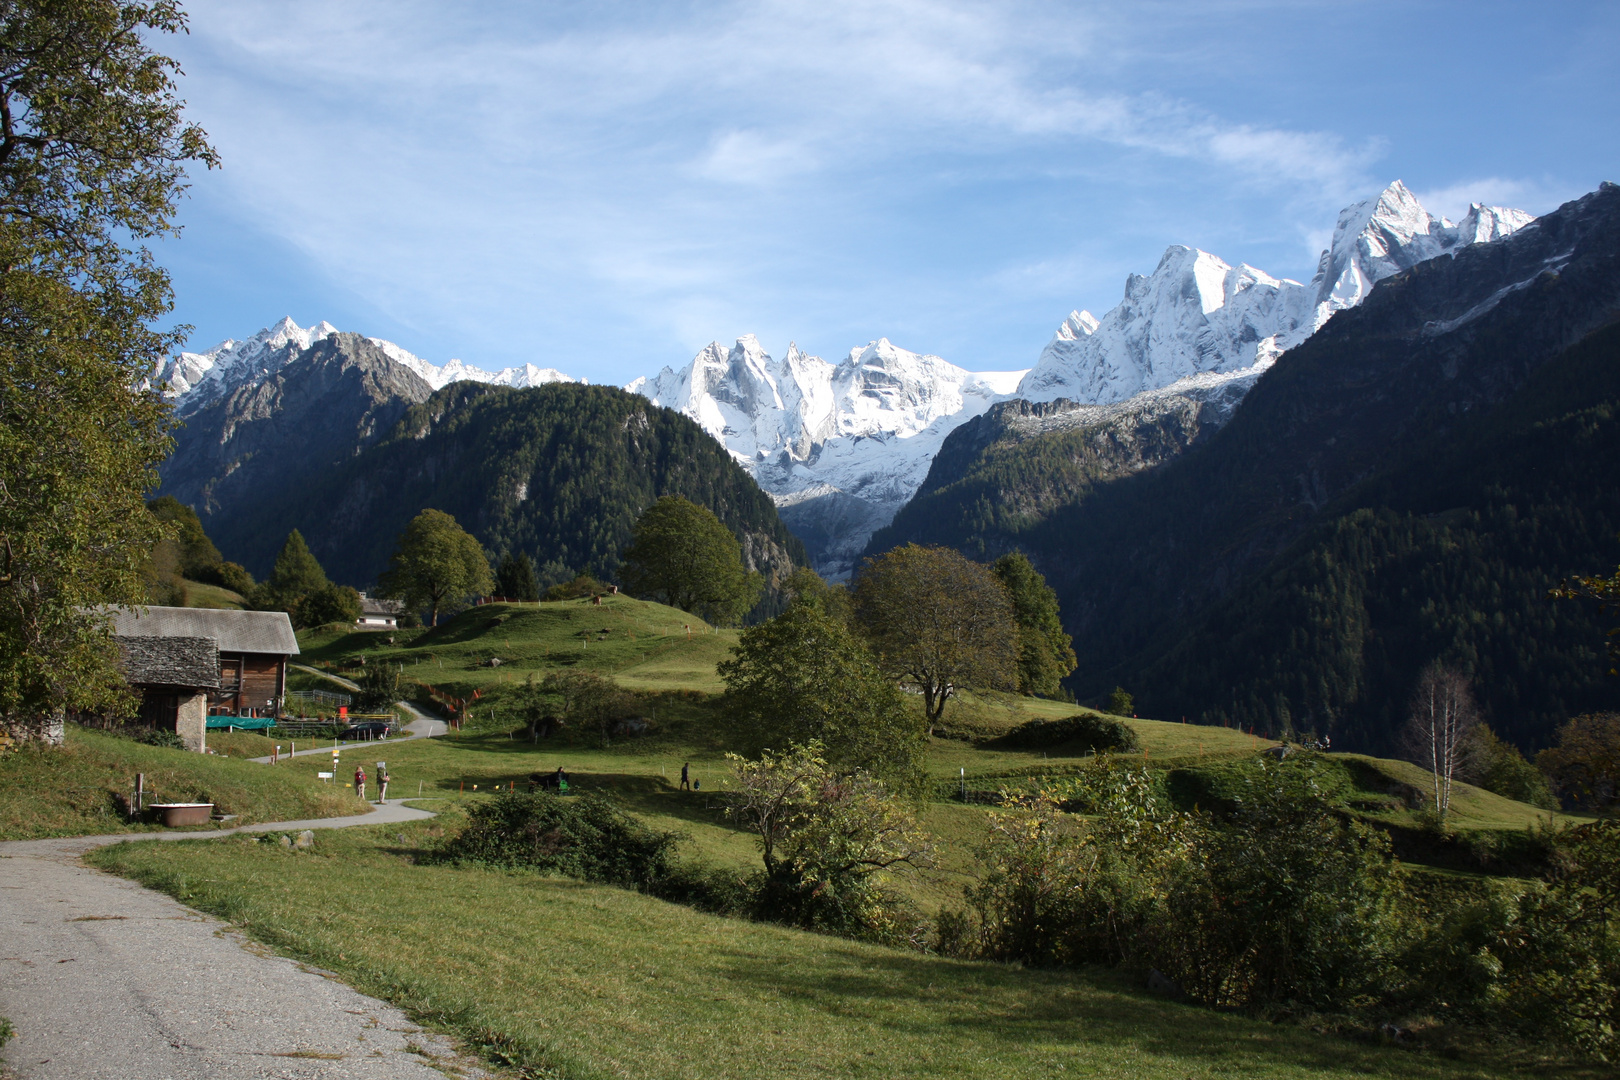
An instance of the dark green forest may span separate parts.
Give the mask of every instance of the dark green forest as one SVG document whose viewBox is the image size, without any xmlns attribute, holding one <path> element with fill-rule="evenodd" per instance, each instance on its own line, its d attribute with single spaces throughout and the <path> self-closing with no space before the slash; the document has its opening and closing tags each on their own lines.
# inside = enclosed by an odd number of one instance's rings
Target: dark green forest
<svg viewBox="0 0 1620 1080">
<path fill-rule="evenodd" d="M 966 425 L 948 439 L 925 490 L 870 550 L 908 541 L 946 543 L 982 559 L 1022 549 L 1056 588 L 1080 663 L 1068 685 L 1085 701 L 1125 685 L 1144 715 L 1332 734 L 1335 747 L 1387 751 L 1421 667 L 1437 659 L 1467 671 L 1493 728 L 1528 749 L 1547 745 L 1557 722 L 1620 700 L 1603 660 L 1606 625 L 1593 608 L 1546 596 L 1561 577 L 1609 570 L 1620 560 L 1620 331 L 1611 325 L 1620 306 L 1620 189 L 1607 185 L 1510 239 L 1431 261 L 1380 284 L 1362 307 L 1341 313 L 1263 376 L 1220 431 L 1168 414 L 1033 435 Z"/>
<path fill-rule="evenodd" d="M 557 383 L 524 390 L 457 382 L 410 408 L 385 437 L 297 488 L 239 509 L 235 535 L 251 538 L 234 555 L 262 574 L 290 528 L 298 528 L 334 581 L 365 585 L 384 569 L 397 537 L 409 519 L 428 506 L 450 513 L 495 557 L 524 552 L 544 571 L 581 571 L 612 578 L 637 516 L 661 496 L 676 493 L 710 509 L 740 538 L 745 559 L 773 584 L 765 605 L 774 603 L 774 583 L 804 561 L 803 547 L 778 520 L 772 501 L 717 442 L 687 417 L 615 388 Z"/>
</svg>

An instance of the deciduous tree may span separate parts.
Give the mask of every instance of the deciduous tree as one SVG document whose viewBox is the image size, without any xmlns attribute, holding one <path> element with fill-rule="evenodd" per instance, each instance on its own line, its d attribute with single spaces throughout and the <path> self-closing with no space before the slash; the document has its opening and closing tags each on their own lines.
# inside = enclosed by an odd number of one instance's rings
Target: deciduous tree
<svg viewBox="0 0 1620 1080">
<path fill-rule="evenodd" d="M 734 621 L 754 606 L 763 586 L 763 579 L 743 566 L 739 541 L 711 511 L 680 496 L 663 496 L 638 519 L 631 544 L 623 552 L 620 580 L 631 593 L 655 598 L 686 611 L 719 622 Z"/>
<path fill-rule="evenodd" d="M 841 621 L 827 614 L 814 597 L 801 594 L 782 615 L 743 631 L 731 657 L 717 667 L 727 688 L 725 702 L 741 743 L 753 751 L 817 742 L 836 766 L 865 768 L 894 780 L 909 782 L 917 776 L 925 742 L 923 725 L 891 681 L 885 677 L 862 642 Z"/>
<path fill-rule="evenodd" d="M 1560 727 L 1558 744 L 1537 754 L 1536 764 L 1547 776 L 1558 793 L 1589 809 L 1601 811 L 1620 803 L 1620 713 L 1602 713 L 1579 716 Z"/>
<path fill-rule="evenodd" d="M 478 541 L 460 527 L 451 515 L 430 507 L 417 515 L 400 535 L 397 548 L 379 582 L 380 595 L 400 600 L 412 609 L 428 608 L 431 626 L 436 626 L 438 614 L 449 604 L 467 597 L 487 594 L 493 583 L 487 559 Z"/>
<path fill-rule="evenodd" d="M 1078 664 L 1071 637 L 1062 627 L 1057 596 L 1026 556 L 1017 551 L 1002 557 L 992 564 L 992 570 L 1007 589 L 1011 599 L 1019 636 L 1019 689 L 1022 693 L 1056 698 L 1062 694 L 1061 680 L 1072 672 Z"/>
<path fill-rule="evenodd" d="M 178 64 L 152 50 L 151 42 L 186 26 L 177 4 L 163 0 L 59 0 L 5 4 L 0 10 L 0 725 L 23 737 L 47 733 L 64 710 L 111 711 L 127 706 L 107 618 L 84 615 L 93 605 L 143 602 L 142 564 L 165 528 L 143 505 L 158 463 L 169 453 L 169 409 L 147 379 L 160 360 L 183 340 L 185 328 L 157 329 L 173 301 L 168 279 L 142 242 L 175 231 L 173 217 L 188 161 L 216 162 L 202 130 L 184 121 L 174 81 Z"/>
<path fill-rule="evenodd" d="M 988 568 L 945 548 L 909 544 L 866 561 L 855 588 L 856 617 L 881 666 L 892 676 L 915 687 L 922 693 L 930 735 L 942 716 L 946 702 L 962 688 L 1016 688 L 1019 635 L 1007 589 Z"/>
</svg>

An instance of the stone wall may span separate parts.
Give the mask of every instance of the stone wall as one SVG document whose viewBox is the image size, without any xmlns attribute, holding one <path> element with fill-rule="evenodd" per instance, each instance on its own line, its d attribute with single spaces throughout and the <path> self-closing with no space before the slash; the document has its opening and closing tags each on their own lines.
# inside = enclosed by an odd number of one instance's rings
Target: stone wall
<svg viewBox="0 0 1620 1080">
<path fill-rule="evenodd" d="M 189 696 L 180 696 L 176 713 L 176 731 L 189 751 L 201 752 L 205 751 L 207 708 L 207 693 L 199 692 Z"/>
</svg>

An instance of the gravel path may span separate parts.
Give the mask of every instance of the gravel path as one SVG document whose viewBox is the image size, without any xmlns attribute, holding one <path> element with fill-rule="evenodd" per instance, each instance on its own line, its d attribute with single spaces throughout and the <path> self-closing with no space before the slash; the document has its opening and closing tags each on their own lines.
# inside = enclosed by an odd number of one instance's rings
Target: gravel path
<svg viewBox="0 0 1620 1080">
<path fill-rule="evenodd" d="M 102 844 L 138 840 L 208 839 L 239 832 L 292 831 L 416 820 L 433 815 L 392 802 L 373 813 L 354 817 L 265 824 L 211 833 L 161 833 L 0 843 L 0 1015 L 9 1018 L 19 1033 L 3 1054 L 17 1080 L 436 1080 L 493 1075 L 458 1053 L 449 1039 L 423 1031 L 392 1006 L 360 994 L 329 974 L 269 953 L 218 920 L 191 910 L 169 897 L 81 864 L 80 855 Z"/>
</svg>

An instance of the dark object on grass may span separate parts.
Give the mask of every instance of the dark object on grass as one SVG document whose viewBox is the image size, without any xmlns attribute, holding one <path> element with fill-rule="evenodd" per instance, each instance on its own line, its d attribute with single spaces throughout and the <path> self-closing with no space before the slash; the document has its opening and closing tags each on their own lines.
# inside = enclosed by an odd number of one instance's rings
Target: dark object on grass
<svg viewBox="0 0 1620 1080">
<path fill-rule="evenodd" d="M 530 775 L 531 791 L 537 786 L 541 791 L 559 792 L 567 789 L 569 781 L 569 775 L 560 767 L 553 773 L 535 773 Z"/>
<path fill-rule="evenodd" d="M 652 891 L 671 876 L 674 850 L 680 839 L 676 834 L 648 828 L 599 795 L 585 795 L 577 799 L 559 799 L 546 792 L 503 794 L 491 802 L 473 808 L 468 826 L 446 847 L 446 856 L 456 861 L 554 872 L 586 880 Z"/>
<path fill-rule="evenodd" d="M 984 744 L 989 748 L 1008 749 L 1052 750 L 1070 754 L 1107 751 L 1134 752 L 1141 748 L 1134 729 L 1121 721 L 1087 714 L 1050 721 L 1038 720 L 1027 722 Z"/>
</svg>

